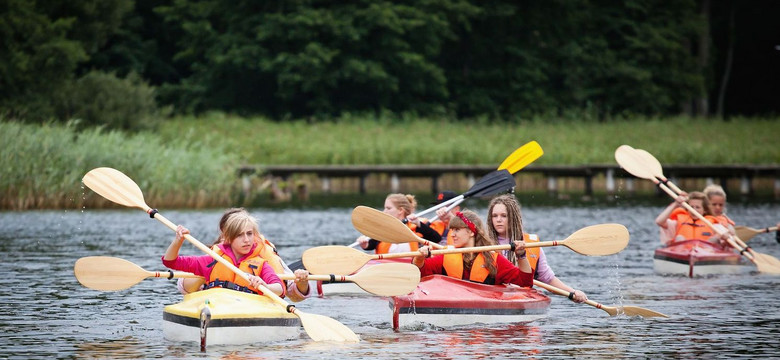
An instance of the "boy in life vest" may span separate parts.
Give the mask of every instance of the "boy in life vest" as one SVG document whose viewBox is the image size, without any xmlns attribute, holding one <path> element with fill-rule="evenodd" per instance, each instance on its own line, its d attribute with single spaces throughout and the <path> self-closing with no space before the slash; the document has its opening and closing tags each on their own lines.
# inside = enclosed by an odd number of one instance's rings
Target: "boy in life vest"
<svg viewBox="0 0 780 360">
<path fill-rule="evenodd" d="M 189 230 L 180 225 L 177 227 L 175 239 L 169 246 L 162 258 L 163 265 L 171 269 L 189 272 L 202 276 L 206 279 L 205 289 L 216 287 L 228 288 L 239 291 L 262 294 L 258 287 L 263 286 L 278 296 L 283 297 L 286 293 L 284 284 L 279 278 L 269 263 L 259 255 L 262 249 L 255 240 L 259 230 L 255 219 L 245 212 L 238 212 L 229 215 L 223 229 L 223 241 L 214 247 L 216 253 L 250 276 L 248 281 L 233 272 L 230 268 L 215 260 L 210 255 L 194 256 L 178 256 L 179 251 L 184 240 L 184 235 L 189 233 Z"/>
<path fill-rule="evenodd" d="M 484 284 L 501 284 L 510 283 L 524 287 L 531 287 L 533 283 L 533 275 L 529 264 L 525 256 L 526 250 L 522 241 L 516 241 L 515 253 L 519 260 L 519 267 L 512 264 L 500 253 L 492 251 L 478 253 L 446 254 L 431 257 L 431 249 L 427 246 L 423 246 L 418 250 L 419 254 L 412 259 L 412 263 L 419 267 L 421 276 L 440 274 L 456 278 Z M 483 223 L 475 213 L 467 209 L 462 212 L 458 212 L 449 222 L 449 231 L 452 235 L 455 248 L 482 246 L 492 245 L 491 241 L 486 237 Z"/>
<path fill-rule="evenodd" d="M 397 193 L 388 195 L 385 200 L 384 205 L 383 212 L 395 217 L 400 221 L 407 220 L 406 225 L 418 236 L 429 241 L 437 243 L 441 242 L 441 236 L 426 223 L 419 218 L 413 215 L 417 204 L 414 195 Z M 358 244 L 365 250 L 375 250 L 376 254 L 382 254 L 417 251 L 419 247 L 419 243 L 415 242 L 411 243 L 397 244 L 381 242 L 363 235 L 357 238 Z"/>
<path fill-rule="evenodd" d="M 533 242 L 540 241 L 537 235 L 524 232 L 520 205 L 513 194 L 505 194 L 493 198 L 488 206 L 488 233 L 494 243 L 501 244 L 507 244 L 514 241 Z M 546 256 L 541 247 L 527 249 L 526 256 L 533 271 L 535 279 L 542 282 L 568 291 L 572 301 L 579 303 L 587 301 L 588 297 L 583 291 L 572 288 L 558 278 L 548 264 Z M 504 254 L 510 262 L 517 263 L 517 258 L 510 251 L 505 251 Z"/>
<path fill-rule="evenodd" d="M 707 197 L 703 192 L 692 192 L 689 194 L 683 193 L 676 197 L 674 201 L 661 212 L 656 219 L 656 223 L 660 229 L 660 237 L 662 244 L 666 245 L 677 241 L 694 240 L 701 240 L 719 244 L 724 247 L 727 246 L 727 241 L 729 234 L 729 230 L 719 223 L 718 218 L 714 217 Z M 686 202 L 693 209 L 715 226 L 712 230 L 705 222 L 686 210 L 681 205 Z"/>
</svg>

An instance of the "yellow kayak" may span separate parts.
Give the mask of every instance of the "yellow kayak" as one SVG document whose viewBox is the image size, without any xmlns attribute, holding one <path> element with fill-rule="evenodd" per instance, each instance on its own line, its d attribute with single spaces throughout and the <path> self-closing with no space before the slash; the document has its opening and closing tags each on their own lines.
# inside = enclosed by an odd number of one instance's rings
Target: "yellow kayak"
<svg viewBox="0 0 780 360">
<path fill-rule="evenodd" d="M 277 341 L 298 338 L 301 324 L 298 317 L 289 313 L 283 308 L 266 297 L 223 288 L 213 288 L 185 295 L 181 302 L 166 306 L 163 313 L 163 330 L 165 338 L 174 341 L 200 341 L 202 349 L 207 345 L 220 344 L 245 344 Z"/>
</svg>

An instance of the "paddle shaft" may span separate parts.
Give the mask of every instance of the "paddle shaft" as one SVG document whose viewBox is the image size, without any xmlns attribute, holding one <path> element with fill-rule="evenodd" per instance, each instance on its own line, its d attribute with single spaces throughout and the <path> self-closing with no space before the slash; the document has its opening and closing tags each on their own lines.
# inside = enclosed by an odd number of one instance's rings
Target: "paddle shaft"
<svg viewBox="0 0 780 360">
<path fill-rule="evenodd" d="M 513 244 L 507 244 L 503 245 L 495 245 L 474 247 L 452 248 L 437 250 L 431 250 L 431 255 L 451 254 L 462 253 L 470 253 L 490 251 L 510 250 L 513 248 Z M 404 252 L 402 253 L 394 253 L 369 255 L 371 260 L 400 258 L 421 256 L 420 252 Z M 561 241 L 550 241 L 526 243 L 525 248 L 545 247 L 563 245 L 565 240 Z"/>
<path fill-rule="evenodd" d="M 574 296 L 574 293 L 553 286 L 542 282 L 537 280 L 533 280 L 534 285 L 545 289 L 549 291 L 558 295 L 566 297 L 572 300 Z M 583 302 L 594 307 L 601 309 L 604 307 L 603 305 L 594 301 L 589 299 Z"/>
</svg>

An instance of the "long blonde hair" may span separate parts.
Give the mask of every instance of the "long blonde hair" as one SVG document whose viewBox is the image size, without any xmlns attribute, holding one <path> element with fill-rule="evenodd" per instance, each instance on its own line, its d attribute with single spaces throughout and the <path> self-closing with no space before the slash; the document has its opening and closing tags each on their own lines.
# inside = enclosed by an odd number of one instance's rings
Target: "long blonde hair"
<svg viewBox="0 0 780 360">
<path fill-rule="evenodd" d="M 251 226 L 254 233 L 255 237 L 259 236 L 259 227 L 256 219 L 247 212 L 244 209 L 243 211 L 239 211 L 228 214 L 223 227 L 222 228 L 221 238 L 223 243 L 228 245 L 243 232 L 247 225 Z"/>
<path fill-rule="evenodd" d="M 523 240 L 523 230 L 522 215 L 520 205 L 514 195 L 510 194 L 505 194 L 493 198 L 489 203 L 487 219 L 488 233 L 491 239 L 494 243 L 498 244 L 498 232 L 494 227 L 492 219 L 494 207 L 499 204 L 505 205 L 507 212 L 507 225 L 506 234 L 507 240 L 511 243 L 516 240 Z M 508 254 L 507 259 L 514 264 L 518 264 L 515 253 L 511 251 Z"/>
<path fill-rule="evenodd" d="M 468 210 L 464 210 L 458 213 L 474 224 L 475 230 L 476 230 L 475 235 L 474 246 L 487 246 L 496 244 L 489 238 L 485 235 L 484 224 L 475 212 Z M 485 264 L 489 272 L 491 277 L 495 277 L 497 272 L 496 264 L 490 251 L 482 252 L 482 254 L 485 260 Z M 453 216 L 449 222 L 449 228 L 451 232 L 453 229 L 470 228 L 459 216 Z M 470 268 L 477 255 L 474 253 L 463 253 L 463 257 L 464 269 Z"/>
</svg>

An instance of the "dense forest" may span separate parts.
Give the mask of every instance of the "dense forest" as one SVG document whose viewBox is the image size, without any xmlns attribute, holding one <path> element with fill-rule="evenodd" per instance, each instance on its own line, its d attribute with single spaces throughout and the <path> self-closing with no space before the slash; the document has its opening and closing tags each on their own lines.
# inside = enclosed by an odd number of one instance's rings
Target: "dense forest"
<svg viewBox="0 0 780 360">
<path fill-rule="evenodd" d="M 514 121 L 527 117 L 588 113 L 600 120 L 632 115 L 761 116 L 777 114 L 780 104 L 780 29 L 778 1 L 694 0 L 538 0 L 520 1 L 492 0 L 338 1 L 295 0 L 279 1 L 157 0 L 3 0 L 0 4 L 0 118 L 39 121 L 78 119 L 79 125 L 103 124 L 116 128 L 136 130 L 152 126 L 169 114 L 190 114 L 216 110 L 241 115 L 259 115 L 279 120 L 328 118 L 345 114 L 410 114 L 458 119 L 481 118 Z"/>
</svg>

